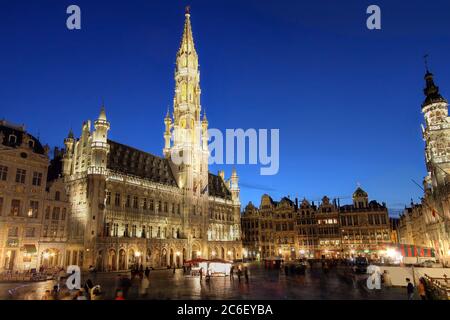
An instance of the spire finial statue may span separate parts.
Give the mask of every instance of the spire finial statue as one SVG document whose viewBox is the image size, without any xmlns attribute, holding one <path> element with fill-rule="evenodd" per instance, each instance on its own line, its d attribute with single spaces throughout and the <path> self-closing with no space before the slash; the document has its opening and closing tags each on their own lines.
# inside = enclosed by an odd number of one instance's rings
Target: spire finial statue
<svg viewBox="0 0 450 320">
<path fill-rule="evenodd" d="M 185 8 L 185 13 L 186 15 L 190 15 L 190 7 L 188 4 Z"/>
</svg>

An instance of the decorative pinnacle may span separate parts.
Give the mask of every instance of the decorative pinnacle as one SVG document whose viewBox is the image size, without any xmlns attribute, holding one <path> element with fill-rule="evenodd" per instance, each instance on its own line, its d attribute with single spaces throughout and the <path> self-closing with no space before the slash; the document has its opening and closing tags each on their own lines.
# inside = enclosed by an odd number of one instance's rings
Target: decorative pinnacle
<svg viewBox="0 0 450 320">
<path fill-rule="evenodd" d="M 190 7 L 188 4 L 185 8 L 185 13 L 186 15 L 190 15 Z"/>
<path fill-rule="evenodd" d="M 167 109 L 166 118 L 170 118 L 169 106 L 167 106 Z"/>
<path fill-rule="evenodd" d="M 72 129 L 71 127 L 68 134 L 68 138 L 73 139 L 74 138 L 74 134 Z"/>
<path fill-rule="evenodd" d="M 428 61 L 429 55 L 427 54 L 425 54 L 423 58 L 424 58 L 424 61 L 427 73 L 429 72 Z"/>
</svg>

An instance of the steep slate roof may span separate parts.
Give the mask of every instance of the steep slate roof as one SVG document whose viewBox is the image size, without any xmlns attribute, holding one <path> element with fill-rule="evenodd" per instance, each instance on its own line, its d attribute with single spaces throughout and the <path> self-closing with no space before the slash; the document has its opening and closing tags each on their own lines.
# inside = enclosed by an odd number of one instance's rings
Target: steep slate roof
<svg viewBox="0 0 450 320">
<path fill-rule="evenodd" d="M 58 179 L 62 174 L 62 156 L 60 155 L 55 155 L 55 156 L 50 162 L 49 169 L 48 167 L 47 181 L 52 181 Z"/>
<path fill-rule="evenodd" d="M 10 147 L 15 148 L 19 147 L 22 143 L 23 137 L 24 134 L 28 136 L 34 142 L 33 151 L 38 154 L 45 154 L 45 150 L 39 140 L 30 134 L 26 133 L 22 128 L 10 125 L 5 121 L 0 121 L 0 131 L 3 135 L 3 141 L 0 141 L 0 144 Z M 10 142 L 8 137 L 12 134 L 16 136 L 16 142 Z"/>
<path fill-rule="evenodd" d="M 154 155 L 119 143 L 111 140 L 108 140 L 110 151 L 107 162 L 107 168 L 114 171 L 135 176 L 154 182 L 177 187 L 177 183 L 172 172 L 168 159 L 162 158 Z M 231 199 L 231 193 L 220 176 L 209 173 L 208 176 L 208 189 L 209 195 L 225 199 Z"/>
<path fill-rule="evenodd" d="M 135 176 L 154 182 L 176 187 L 177 183 L 171 170 L 168 160 L 116 142 L 108 139 L 108 143 L 110 147 L 110 152 L 108 157 L 107 166 L 108 169 Z"/>
<path fill-rule="evenodd" d="M 227 199 L 231 199 L 231 193 L 225 184 L 221 177 L 218 176 L 210 173 L 208 175 L 208 188 L 209 194 L 210 196 L 222 198 Z"/>
</svg>

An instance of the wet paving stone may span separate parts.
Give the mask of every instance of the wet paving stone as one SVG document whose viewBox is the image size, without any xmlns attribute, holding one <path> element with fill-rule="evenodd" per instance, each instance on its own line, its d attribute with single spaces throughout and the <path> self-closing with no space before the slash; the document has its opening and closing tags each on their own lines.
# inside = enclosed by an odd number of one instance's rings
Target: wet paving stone
<svg viewBox="0 0 450 320">
<path fill-rule="evenodd" d="M 277 270 L 267 270 L 257 263 L 249 265 L 250 280 L 247 284 L 243 276 L 240 283 L 237 276 L 231 279 L 227 277 L 212 277 L 208 283 L 204 277 L 202 281 L 198 277 L 184 275 L 180 268 L 174 275 L 172 270 L 153 270 L 150 275 L 150 285 L 146 296 L 139 295 L 139 288 L 140 282 L 138 278 L 134 279 L 128 295 L 128 299 L 148 299 L 165 300 L 169 299 L 178 300 L 184 299 L 195 300 L 206 300 L 215 299 L 224 300 L 235 299 L 240 300 L 244 299 L 279 300 L 327 300 L 392 299 L 396 300 L 405 298 L 404 288 L 391 288 L 378 291 L 369 291 L 364 285 L 365 275 L 361 276 L 359 280 L 349 279 L 338 269 L 334 269 L 325 275 L 320 268 L 314 269 L 308 269 L 305 275 L 287 275 Z M 0 299 L 40 299 L 46 290 L 51 290 L 56 281 L 45 281 L 47 282 L 24 283 L 0 283 Z M 104 292 L 103 299 L 113 299 L 115 294 L 118 273 L 85 274 L 82 280 L 86 281 L 89 277 L 95 284 L 99 284 Z"/>
</svg>

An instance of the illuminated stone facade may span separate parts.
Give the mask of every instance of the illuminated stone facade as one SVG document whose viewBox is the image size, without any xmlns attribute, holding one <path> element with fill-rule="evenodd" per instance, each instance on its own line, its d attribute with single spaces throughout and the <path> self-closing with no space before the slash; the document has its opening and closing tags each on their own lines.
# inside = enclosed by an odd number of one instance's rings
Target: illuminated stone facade
<svg viewBox="0 0 450 320">
<path fill-rule="evenodd" d="M 400 221 L 399 236 L 402 243 L 434 248 L 437 256 L 442 262 L 450 262 L 450 181 L 449 177 L 450 169 L 450 120 L 448 116 L 448 101 L 439 93 L 439 87 L 434 84 L 434 75 L 427 70 L 425 77 L 426 85 L 424 91 L 425 99 L 422 105 L 422 112 L 426 123 L 422 128 L 425 145 L 425 159 L 427 171 L 427 175 L 424 180 L 424 196 L 420 206 L 415 205 L 406 209 Z"/>
<path fill-rule="evenodd" d="M 84 267 L 95 266 L 99 270 L 125 270 L 137 265 L 156 267 L 179 266 L 186 260 L 198 257 L 209 258 L 240 259 L 242 255 L 238 177 L 235 169 L 228 181 L 222 172 L 215 176 L 208 171 L 208 122 L 205 114 L 201 117 L 199 65 L 191 28 L 190 13 L 186 11 L 184 29 L 180 47 L 176 57 L 175 80 L 175 91 L 172 116 L 168 111 L 165 119 L 163 158 L 133 148 L 108 139 L 109 124 L 103 107 L 92 131 L 90 121 L 84 122 L 80 138 L 76 140 L 71 132 L 65 140 L 65 152 L 63 162 L 63 174 L 72 206 L 67 261 Z"/>
<path fill-rule="evenodd" d="M 281 257 L 288 261 L 304 257 L 311 258 L 336 258 L 360 254 L 375 255 L 387 245 L 391 243 L 391 233 L 387 207 L 375 201 L 368 201 L 368 194 L 359 188 L 353 193 L 353 204 L 341 206 L 337 200 L 330 201 L 329 197 L 324 197 L 318 206 L 305 199 L 299 204 L 296 198 L 295 203 L 286 197 L 277 202 L 273 201 L 267 194 L 262 196 L 260 207 L 257 209 L 251 202 L 246 206 L 242 218 L 243 245 L 248 257 L 253 258 Z"/>
<path fill-rule="evenodd" d="M 49 162 L 48 147 L 41 145 L 40 141 L 25 131 L 24 127 L 13 125 L 5 121 L 0 121 L 0 271 L 22 272 L 42 267 L 52 267 L 64 265 L 65 245 L 67 237 L 67 224 L 70 208 L 66 195 L 63 180 L 54 172 L 58 171 L 59 150 L 55 149 L 55 159 Z"/>
</svg>

